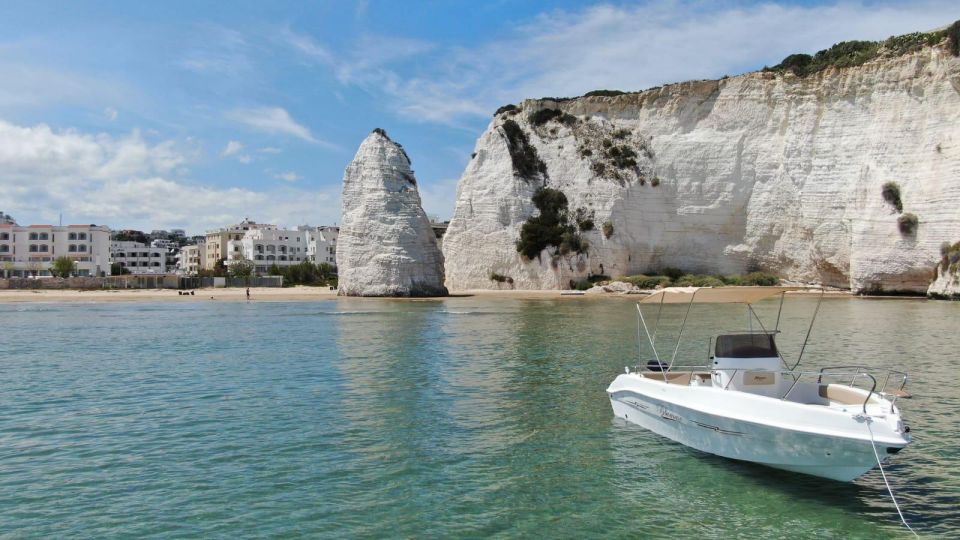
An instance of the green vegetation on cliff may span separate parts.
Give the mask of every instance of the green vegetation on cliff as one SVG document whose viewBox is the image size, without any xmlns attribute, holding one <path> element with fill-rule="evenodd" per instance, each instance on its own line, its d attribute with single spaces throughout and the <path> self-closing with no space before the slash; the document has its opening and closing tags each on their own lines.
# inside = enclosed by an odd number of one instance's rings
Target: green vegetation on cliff
<svg viewBox="0 0 960 540">
<path fill-rule="evenodd" d="M 516 121 L 509 119 L 502 124 L 502 128 L 507 140 L 508 147 L 514 172 L 517 176 L 526 180 L 530 180 L 539 176 L 546 177 L 547 171 L 545 163 L 540 159 L 536 149 L 530 142 L 526 134 Z"/>
<path fill-rule="evenodd" d="M 520 237 L 516 245 L 517 251 L 527 259 L 538 258 L 543 250 L 552 247 L 556 248 L 554 255 L 582 254 L 587 252 L 589 244 L 579 236 L 576 224 L 571 224 L 568 209 L 568 200 L 562 191 L 545 187 L 540 189 L 534 194 L 532 201 L 539 211 L 539 215 L 530 218 L 521 226 Z"/>
<path fill-rule="evenodd" d="M 926 46 L 936 46 L 946 39 L 948 48 L 954 56 L 960 55 L 960 20 L 944 30 L 926 33 L 918 32 L 888 38 L 883 41 L 847 41 L 838 43 L 813 55 L 800 53 L 787 56 L 779 65 L 763 69 L 766 71 L 782 72 L 789 71 L 800 77 L 804 77 L 831 68 L 842 68 L 858 66 L 882 56 L 898 56 L 914 52 Z"/>
</svg>

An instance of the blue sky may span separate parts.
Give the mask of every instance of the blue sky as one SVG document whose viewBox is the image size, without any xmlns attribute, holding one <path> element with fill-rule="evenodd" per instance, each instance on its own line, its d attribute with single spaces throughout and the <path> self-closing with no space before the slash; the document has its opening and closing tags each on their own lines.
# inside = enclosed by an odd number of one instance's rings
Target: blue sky
<svg viewBox="0 0 960 540">
<path fill-rule="evenodd" d="M 936 0 L 916 2 L 732 2 L 684 1 L 590 3 L 582 2 L 176 2 L 3 2 L 0 10 L 0 208 L 24 223 L 55 223 L 62 211 L 65 223 L 96 223 L 118 228 L 185 228 L 193 234 L 246 217 L 284 225 L 338 222 L 342 171 L 365 136 L 375 127 L 385 128 L 411 155 L 427 212 L 445 219 L 452 214 L 457 180 L 497 106 L 530 97 L 578 95 L 599 88 L 635 90 L 670 82 L 732 75 L 771 65 L 793 52 L 812 52 L 846 39 L 875 39 L 943 26 L 960 18 L 960 3 Z"/>
</svg>

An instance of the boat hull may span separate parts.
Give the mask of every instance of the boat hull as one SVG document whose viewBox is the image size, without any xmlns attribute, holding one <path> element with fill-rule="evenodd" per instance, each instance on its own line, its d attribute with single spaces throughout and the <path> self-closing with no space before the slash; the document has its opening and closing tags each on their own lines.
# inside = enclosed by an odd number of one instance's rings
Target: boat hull
<svg viewBox="0 0 960 540">
<path fill-rule="evenodd" d="M 770 398 L 726 391 L 712 388 L 694 388 L 658 383 L 616 385 L 616 380 L 608 391 L 615 416 L 687 446 L 723 457 L 756 463 L 775 468 L 846 482 L 861 476 L 878 464 L 865 418 L 854 413 L 811 409 L 805 416 L 817 426 L 817 414 L 827 414 L 819 425 L 823 429 L 817 432 L 767 420 L 776 416 L 778 408 L 787 410 L 786 418 L 805 411 L 794 411 L 789 408 L 811 407 Z M 883 460 L 909 443 L 909 436 L 893 432 L 899 425 L 899 416 L 886 415 L 880 420 L 871 420 L 872 431 L 881 433 L 875 440 L 877 452 Z M 734 411 L 752 410 L 758 416 L 749 421 L 740 414 L 727 414 L 719 411 L 725 399 L 737 401 L 729 408 Z"/>
</svg>

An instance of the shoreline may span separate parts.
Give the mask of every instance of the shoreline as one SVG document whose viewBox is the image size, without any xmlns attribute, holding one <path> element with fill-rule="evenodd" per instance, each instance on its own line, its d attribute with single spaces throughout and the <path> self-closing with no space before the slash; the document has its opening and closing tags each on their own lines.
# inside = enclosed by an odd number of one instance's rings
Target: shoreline
<svg viewBox="0 0 960 540">
<path fill-rule="evenodd" d="M 195 295 L 180 295 L 176 289 L 121 289 L 99 290 L 53 289 L 10 289 L 0 290 L 0 304 L 41 303 L 114 303 L 137 302 L 174 302 L 187 303 L 216 301 L 239 302 L 247 301 L 245 288 L 209 288 L 194 290 Z M 449 297 L 423 298 L 372 297 L 349 297 L 349 299 L 419 301 L 464 298 L 504 298 L 530 300 L 585 299 L 617 299 L 640 300 L 653 291 L 629 294 L 617 293 L 589 294 L 573 294 L 569 291 L 553 290 L 474 290 L 452 291 Z M 287 288 L 250 287 L 250 302 L 304 302 L 345 298 L 337 296 L 337 291 L 322 287 L 298 286 Z M 824 298 L 875 298 L 908 300 L 927 299 L 921 296 L 858 296 L 846 291 L 827 291 Z M 789 292 L 792 295 L 816 295 L 820 292 Z"/>
</svg>

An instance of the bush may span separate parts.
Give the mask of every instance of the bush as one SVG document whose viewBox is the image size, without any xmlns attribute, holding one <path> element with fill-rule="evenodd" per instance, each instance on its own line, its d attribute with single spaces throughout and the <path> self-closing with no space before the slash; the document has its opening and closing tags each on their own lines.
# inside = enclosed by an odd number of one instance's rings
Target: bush
<svg viewBox="0 0 960 540">
<path fill-rule="evenodd" d="M 592 97 L 596 96 L 603 97 L 611 97 L 625 94 L 625 92 L 617 90 L 595 90 L 586 93 L 583 97 Z"/>
<path fill-rule="evenodd" d="M 279 275 L 283 276 L 283 287 L 298 285 L 325 286 L 336 286 L 337 282 L 337 270 L 335 266 L 327 263 L 321 263 L 315 264 L 309 261 L 304 261 L 296 265 L 286 266 L 281 268 L 274 265 L 270 268 L 270 275 Z"/>
<path fill-rule="evenodd" d="M 517 251 L 529 260 L 539 256 L 544 249 L 551 246 L 557 247 L 555 254 L 566 255 L 573 253 L 581 254 L 587 252 L 589 248 L 589 243 L 580 237 L 574 225 L 570 224 L 568 214 L 568 200 L 562 191 L 545 187 L 540 189 L 534 194 L 532 201 L 540 213 L 536 216 L 530 218 L 521 226 L 520 237 L 517 243 Z"/>
<path fill-rule="evenodd" d="M 765 71 L 790 71 L 802 77 L 819 72 L 831 67 L 842 68 L 861 65 L 883 54 L 900 55 L 911 53 L 925 46 L 932 46 L 941 42 L 945 36 L 948 40 L 948 48 L 953 55 L 960 56 L 960 21 L 956 21 L 944 31 L 925 33 L 917 32 L 889 38 L 881 42 L 861 41 L 850 41 L 838 43 L 827 49 L 819 51 L 813 56 L 805 54 L 794 54 L 787 57 L 779 64 L 771 68 L 764 68 Z"/>
<path fill-rule="evenodd" d="M 895 208 L 898 213 L 901 213 L 903 209 L 899 185 L 894 182 L 888 182 L 883 184 L 881 193 L 884 200 L 889 204 Z"/>
<path fill-rule="evenodd" d="M 615 131 L 610 135 L 615 139 L 621 140 L 628 137 L 633 133 L 628 129 L 619 129 Z"/>
<path fill-rule="evenodd" d="M 493 116 L 498 116 L 505 112 L 517 111 L 520 109 L 516 105 L 512 104 L 508 104 L 498 108 L 495 112 Z"/>
<path fill-rule="evenodd" d="M 810 54 L 793 54 L 788 56 L 778 65 L 773 68 L 775 70 L 788 70 L 792 72 L 796 75 L 802 77 L 807 74 L 807 70 L 813 59 L 813 58 Z"/>
<path fill-rule="evenodd" d="M 580 156 L 584 158 L 592 156 L 593 154 L 592 150 L 588 148 L 581 148 L 579 152 Z"/>
<path fill-rule="evenodd" d="M 613 146 L 607 149 L 606 155 L 612 162 L 615 167 L 622 169 L 634 168 L 638 165 L 636 159 L 637 155 L 635 151 L 627 146 Z"/>
<path fill-rule="evenodd" d="M 562 116 L 563 112 L 558 109 L 541 109 L 530 114 L 528 118 L 531 123 L 536 126 L 541 126 L 554 119 Z"/>
<path fill-rule="evenodd" d="M 637 276 L 629 276 L 620 278 L 620 280 L 631 284 L 641 289 L 654 289 L 658 287 L 666 287 L 670 285 L 672 281 L 670 277 L 661 275 L 648 276 L 646 275 L 639 275 Z"/>
<path fill-rule="evenodd" d="M 652 187 L 656 187 L 660 185 L 661 181 L 659 178 L 660 177 L 653 177 L 650 182 Z"/>
<path fill-rule="evenodd" d="M 608 221 L 603 223 L 602 227 L 602 231 L 605 238 L 609 239 L 613 235 L 614 231 L 614 227 L 612 222 Z"/>
<path fill-rule="evenodd" d="M 597 176 L 604 176 L 606 172 L 606 166 L 604 162 L 598 161 L 593 161 L 591 164 L 591 171 Z"/>
<path fill-rule="evenodd" d="M 721 287 L 725 285 L 724 281 L 718 277 L 706 275 L 697 275 L 687 274 L 677 279 L 673 284 L 674 286 L 683 287 Z"/>
<path fill-rule="evenodd" d="M 660 270 L 660 274 L 667 276 L 671 278 L 671 280 L 676 280 L 685 275 L 686 275 L 686 272 L 680 269 L 671 267 L 667 267 Z"/>
<path fill-rule="evenodd" d="M 777 275 L 760 272 L 752 272 L 744 276 L 736 275 L 723 277 L 722 279 L 727 285 L 734 286 L 774 286 L 780 284 L 780 279 Z"/>
<path fill-rule="evenodd" d="M 576 223 L 579 230 L 583 232 L 592 231 L 595 227 L 594 220 L 595 214 L 593 210 L 588 211 L 584 208 L 581 207 L 576 210 L 574 217 Z"/>
<path fill-rule="evenodd" d="M 941 246 L 941 252 L 942 258 L 941 263 L 942 269 L 945 273 L 948 269 L 955 271 L 958 264 L 960 264 L 960 241 L 952 245 L 948 242 L 944 242 Z"/>
<path fill-rule="evenodd" d="M 69 278 L 72 274 L 76 267 L 74 260 L 66 256 L 61 256 L 54 259 L 49 270 L 54 277 Z"/>
<path fill-rule="evenodd" d="M 570 279 L 569 285 L 571 290 L 585 291 L 593 287 L 593 285 L 590 281 L 586 280 L 579 280 L 575 281 Z"/>
<path fill-rule="evenodd" d="M 511 277 L 496 273 L 490 273 L 490 280 L 500 283 L 504 283 L 513 284 L 513 280 Z"/>
<path fill-rule="evenodd" d="M 514 172 L 518 177 L 528 180 L 532 179 L 539 175 L 546 177 L 547 171 L 545 163 L 539 158 L 536 148 L 532 146 L 522 128 L 514 120 L 507 120 L 501 125 L 506 136 Z"/>
<path fill-rule="evenodd" d="M 960 56 L 960 19 L 951 24 L 946 31 L 946 33 L 948 40 L 948 48 L 954 56 Z"/>
<path fill-rule="evenodd" d="M 917 216 L 911 213 L 903 213 L 898 219 L 898 228 L 902 235 L 913 235 L 915 232 L 919 222 Z"/>
</svg>

